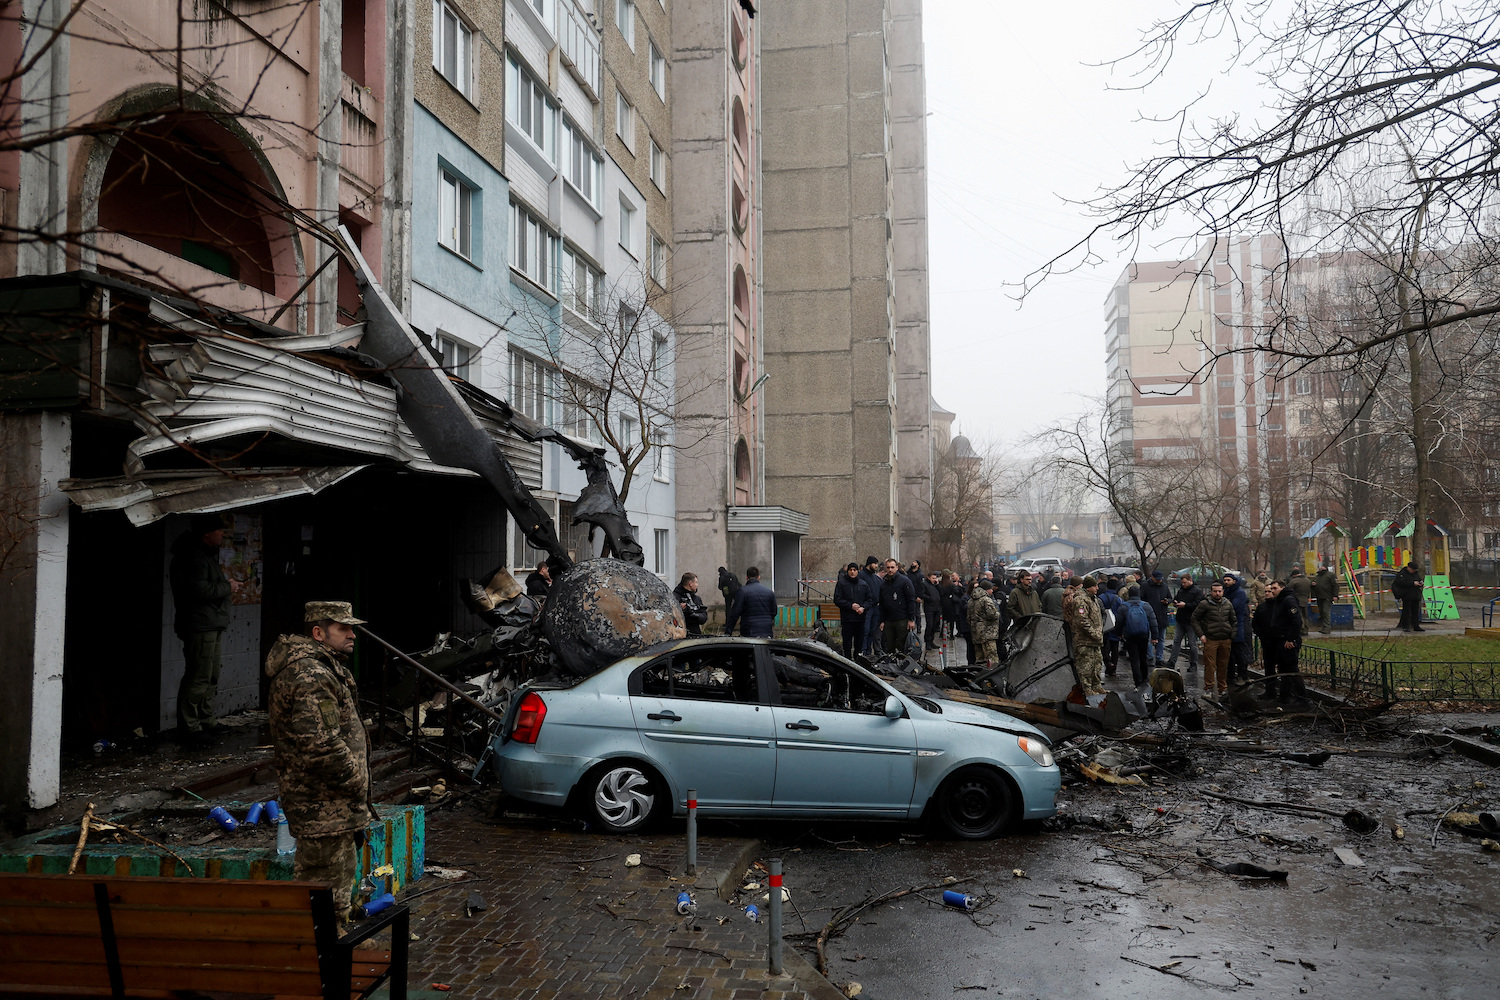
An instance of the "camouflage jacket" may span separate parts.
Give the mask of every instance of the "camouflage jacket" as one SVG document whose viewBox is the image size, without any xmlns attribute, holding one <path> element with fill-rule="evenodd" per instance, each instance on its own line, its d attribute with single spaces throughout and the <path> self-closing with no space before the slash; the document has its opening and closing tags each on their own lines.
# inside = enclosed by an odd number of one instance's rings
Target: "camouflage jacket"
<svg viewBox="0 0 1500 1000">
<path fill-rule="evenodd" d="M 1075 645 L 1099 647 L 1103 641 L 1102 614 L 1098 600 L 1080 589 L 1073 605 L 1073 634 Z"/>
<path fill-rule="evenodd" d="M 967 614 L 972 640 L 976 643 L 993 642 L 998 638 L 999 626 L 999 612 L 991 595 L 981 588 L 976 588 L 971 593 Z"/>
<path fill-rule="evenodd" d="M 270 679 L 268 714 L 279 786 L 279 802 L 294 836 L 325 836 L 364 829 L 376 815 L 370 803 L 370 774 L 366 734 L 358 709 L 357 684 L 339 656 L 312 638 L 299 635 L 282 635 L 267 657 L 266 671 Z"/>
</svg>

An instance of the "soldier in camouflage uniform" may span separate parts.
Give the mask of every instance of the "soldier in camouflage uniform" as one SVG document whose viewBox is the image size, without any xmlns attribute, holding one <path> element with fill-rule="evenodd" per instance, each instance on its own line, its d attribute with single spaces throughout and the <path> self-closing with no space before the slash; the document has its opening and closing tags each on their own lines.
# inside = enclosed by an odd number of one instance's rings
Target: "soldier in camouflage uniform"
<svg viewBox="0 0 1500 1000">
<path fill-rule="evenodd" d="M 1101 649 L 1104 639 L 1101 608 L 1095 596 L 1097 589 L 1097 582 L 1092 576 L 1084 578 L 1073 602 L 1073 634 L 1074 642 L 1073 657 L 1079 680 L 1086 694 L 1102 694 L 1103 663 Z"/>
<path fill-rule="evenodd" d="M 997 658 L 996 645 L 999 633 L 999 612 L 991 595 L 992 583 L 988 580 L 979 580 L 972 591 L 967 612 L 970 631 L 970 640 L 975 646 L 975 662 L 993 663 Z"/>
<path fill-rule="evenodd" d="M 357 686 L 345 663 L 354 646 L 354 625 L 360 624 L 348 602 L 310 602 L 305 605 L 306 635 L 282 635 L 272 648 L 265 667 L 270 680 L 269 723 L 279 784 L 279 801 L 297 843 L 293 878 L 328 883 L 333 890 L 335 907 L 341 922 L 348 922 L 351 909 L 351 892 L 357 869 L 357 852 L 368 824 L 376 817 L 370 801 L 370 775 L 366 733 L 359 713 Z"/>
</svg>

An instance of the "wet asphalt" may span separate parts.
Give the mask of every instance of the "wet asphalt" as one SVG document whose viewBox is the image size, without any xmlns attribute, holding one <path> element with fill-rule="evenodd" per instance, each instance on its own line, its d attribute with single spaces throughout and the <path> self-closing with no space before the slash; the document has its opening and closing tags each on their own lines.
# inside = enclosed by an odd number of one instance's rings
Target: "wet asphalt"
<svg viewBox="0 0 1500 1000">
<path fill-rule="evenodd" d="M 877 894 L 914 886 L 935 886 L 870 909 L 827 945 L 828 977 L 841 988 L 854 981 L 874 1000 L 950 997 L 1194 997 L 1221 992 L 1274 998 L 1299 995 L 1482 998 L 1500 997 L 1500 854 L 1483 850 L 1480 838 L 1439 824 L 1442 812 L 1500 807 L 1500 773 L 1460 756 L 1434 753 L 1406 733 L 1412 724 L 1395 722 L 1368 734 L 1290 723 L 1259 726 L 1260 735 L 1288 749 L 1339 749 L 1323 767 L 1219 754 L 1196 754 L 1187 773 L 1124 789 L 1075 781 L 1060 796 L 1062 820 L 978 844 L 949 841 L 920 826 L 868 824 L 718 824 L 763 838 L 768 857 L 781 856 L 796 908 L 787 913 L 787 935 L 815 963 L 813 937 L 837 910 Z M 1361 836 L 1333 815 L 1290 815 L 1212 799 L 1205 792 L 1345 810 L 1354 807 L 1380 821 L 1378 830 Z M 1206 866 L 1209 859 L 1287 871 L 1285 882 L 1233 878 Z M 941 881 L 979 898 L 973 913 L 943 906 Z M 1364 866 L 1348 867 L 1333 849 L 1351 848 Z"/>
</svg>

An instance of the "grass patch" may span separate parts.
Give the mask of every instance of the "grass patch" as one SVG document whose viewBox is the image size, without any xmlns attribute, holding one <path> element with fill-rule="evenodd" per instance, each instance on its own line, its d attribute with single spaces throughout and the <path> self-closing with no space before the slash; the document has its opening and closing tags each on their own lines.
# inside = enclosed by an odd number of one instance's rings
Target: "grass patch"
<svg viewBox="0 0 1500 1000">
<path fill-rule="evenodd" d="M 1500 662 L 1500 641 L 1466 636 L 1404 636 L 1366 636 L 1346 638 L 1321 638 L 1303 643 L 1306 648 L 1330 648 L 1354 655 L 1395 662 Z"/>
</svg>

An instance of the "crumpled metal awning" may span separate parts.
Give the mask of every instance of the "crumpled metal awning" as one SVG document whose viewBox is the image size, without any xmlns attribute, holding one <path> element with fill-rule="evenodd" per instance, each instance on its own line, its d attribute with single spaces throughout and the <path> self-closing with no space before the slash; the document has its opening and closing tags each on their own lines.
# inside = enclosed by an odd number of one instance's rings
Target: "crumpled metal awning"
<svg viewBox="0 0 1500 1000">
<path fill-rule="evenodd" d="M 120 477 L 63 480 L 59 487 L 83 511 L 121 510 L 135 526 L 143 526 L 171 514 L 207 513 L 237 508 L 272 500 L 317 493 L 365 468 L 361 465 L 301 469 L 263 469 L 233 476 L 217 473 L 188 472 L 155 474 L 143 479 Z"/>
</svg>

